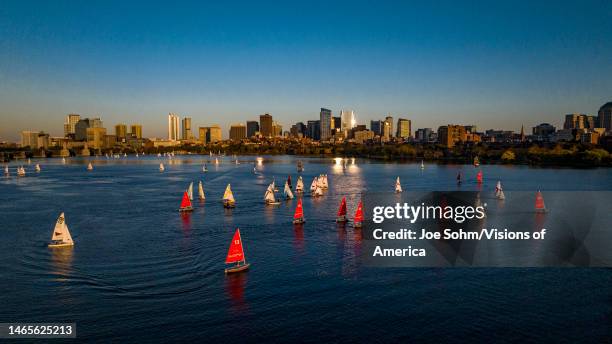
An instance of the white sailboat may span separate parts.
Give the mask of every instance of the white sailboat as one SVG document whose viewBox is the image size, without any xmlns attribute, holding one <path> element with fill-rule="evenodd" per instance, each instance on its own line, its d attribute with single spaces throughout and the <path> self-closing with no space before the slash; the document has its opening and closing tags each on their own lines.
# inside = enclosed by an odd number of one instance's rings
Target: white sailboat
<svg viewBox="0 0 612 344">
<path fill-rule="evenodd" d="M 199 199 L 201 200 L 205 200 L 205 196 L 202 182 L 200 180 L 198 186 L 198 191 Z"/>
<path fill-rule="evenodd" d="M 302 176 L 299 176 L 297 181 L 296 184 L 296 192 L 298 193 L 302 193 L 304 190 L 304 186 Z"/>
<path fill-rule="evenodd" d="M 286 199 L 293 199 L 294 197 L 293 193 L 290 188 L 288 182 L 286 182 L 284 188 L 284 194 Z"/>
<path fill-rule="evenodd" d="M 31 160 L 29 157 L 27 163 L 29 165 L 31 164 Z"/>
<path fill-rule="evenodd" d="M 26 174 L 25 168 L 22 166 L 21 166 L 17 168 L 17 175 L 21 177 L 25 176 Z"/>
<path fill-rule="evenodd" d="M 165 170 L 164 164 L 162 163 L 160 163 L 159 166 L 159 170 L 160 172 L 164 172 Z"/>
<path fill-rule="evenodd" d="M 62 212 L 56 222 L 53 232 L 52 236 L 51 241 L 48 245 L 50 247 L 65 247 L 74 245 L 73 241 L 65 221 L 64 213 Z"/>
<path fill-rule="evenodd" d="M 204 172 L 208 172 L 208 170 L 206 164 L 204 164 L 202 168 L 203 173 Z"/>
<path fill-rule="evenodd" d="M 35 166 L 35 170 L 36 172 L 40 172 L 41 170 L 41 168 L 39 164 L 37 163 Z"/>
<path fill-rule="evenodd" d="M 187 190 L 188 195 L 190 200 L 193 200 L 193 182 L 191 182 Z"/>
<path fill-rule="evenodd" d="M 8 166 L 5 166 L 4 170 L 4 174 L 7 176 L 11 175 L 10 174 Z"/>
<path fill-rule="evenodd" d="M 323 189 L 318 185 L 317 185 L 313 194 L 313 197 L 316 197 L 323 196 Z"/>
<path fill-rule="evenodd" d="M 310 187 L 310 191 L 313 192 L 316 190 L 318 183 L 318 178 L 316 177 L 315 176 L 312 182 Z"/>
<path fill-rule="evenodd" d="M 159 153 L 158 152 L 157 157 L 161 157 L 161 153 Z"/>
<path fill-rule="evenodd" d="M 62 164 L 66 164 L 66 160 L 65 157 L 62 157 Z"/>
<path fill-rule="evenodd" d="M 424 161 L 422 159 L 420 166 L 420 167 L 422 170 L 425 169 Z"/>
<path fill-rule="evenodd" d="M 502 186 L 500 181 L 498 181 L 495 188 L 495 195 L 497 199 L 504 200 L 505 198 L 505 197 Z"/>
<path fill-rule="evenodd" d="M 235 163 L 237 165 L 241 164 L 240 163 L 236 158 Z"/>
<path fill-rule="evenodd" d="M 88 163 L 87 169 L 88 171 L 92 171 L 93 169 L 93 165 L 90 163 L 92 162 Z"/>
<path fill-rule="evenodd" d="M 219 161 L 218 158 L 215 158 L 215 165 L 219 165 Z"/>
<path fill-rule="evenodd" d="M 275 198 L 274 191 L 274 186 L 271 184 L 270 184 L 267 189 L 264 196 L 264 200 L 266 204 L 271 205 L 280 204 L 280 202 L 277 202 Z"/>
<path fill-rule="evenodd" d="M 328 181 L 327 174 L 323 174 L 325 175 L 322 175 L 322 186 L 321 184 L 322 189 L 328 189 Z"/>
<path fill-rule="evenodd" d="M 235 206 L 235 200 L 231 189 L 231 185 L 229 184 L 228 184 L 225 190 L 223 197 L 223 204 L 225 208 L 234 208 Z"/>
<path fill-rule="evenodd" d="M 399 175 L 396 180 L 395 187 L 395 193 L 401 193 L 403 191 L 401 185 Z"/>
</svg>

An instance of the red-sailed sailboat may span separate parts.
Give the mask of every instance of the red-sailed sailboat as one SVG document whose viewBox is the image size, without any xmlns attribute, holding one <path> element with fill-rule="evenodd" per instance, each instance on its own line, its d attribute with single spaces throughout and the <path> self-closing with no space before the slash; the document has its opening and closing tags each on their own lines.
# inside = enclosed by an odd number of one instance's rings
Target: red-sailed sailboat
<svg viewBox="0 0 612 344">
<path fill-rule="evenodd" d="M 189 212 L 193 211 L 193 208 L 187 192 L 186 190 L 183 195 L 183 196 L 179 210 L 179 212 Z"/>
<path fill-rule="evenodd" d="M 305 222 L 303 211 L 302 203 L 302 199 L 300 198 L 298 201 L 295 212 L 293 222 L 293 224 L 301 224 Z"/>
<path fill-rule="evenodd" d="M 482 170 L 479 170 L 476 176 L 476 179 L 478 184 L 482 184 L 483 180 L 483 175 Z"/>
<path fill-rule="evenodd" d="M 541 192 L 539 190 L 536 194 L 535 207 L 536 212 L 545 212 L 547 211 L 545 205 L 543 197 Z"/>
<path fill-rule="evenodd" d="M 355 213 L 353 226 L 356 227 L 362 227 L 362 223 L 364 219 L 362 205 L 362 201 L 360 201 L 358 205 L 357 209 Z"/>
<path fill-rule="evenodd" d="M 236 263 L 233 266 L 225 269 L 225 274 L 231 273 L 235 273 L 245 271 L 250 267 L 250 263 L 246 263 L 246 260 L 244 252 L 240 232 L 237 228 L 232 240 L 228 252 L 225 263 L 230 264 Z"/>
<path fill-rule="evenodd" d="M 336 222 L 341 223 L 349 222 L 348 221 L 346 214 L 347 216 L 347 210 L 346 199 L 347 198 L 343 197 L 339 208 L 337 214 Z"/>
</svg>

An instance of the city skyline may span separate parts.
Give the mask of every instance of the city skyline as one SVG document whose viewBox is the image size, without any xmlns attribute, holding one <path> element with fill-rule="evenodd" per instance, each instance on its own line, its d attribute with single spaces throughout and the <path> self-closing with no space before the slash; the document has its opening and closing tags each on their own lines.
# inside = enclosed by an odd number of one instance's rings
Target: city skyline
<svg viewBox="0 0 612 344">
<path fill-rule="evenodd" d="M 193 128 L 220 124 L 225 139 L 231 124 L 255 119 L 268 112 L 287 130 L 294 122 L 320 119 L 320 108 L 329 108 L 336 117 L 342 109 L 353 109 L 359 125 L 390 116 L 411 119 L 412 128 L 432 128 L 451 123 L 477 124 L 481 129 L 498 128 L 516 131 L 545 122 L 561 127 L 561 115 L 572 113 L 596 114 L 599 106 L 609 101 L 612 87 L 606 76 L 612 73 L 609 17 L 612 13 L 611 3 L 598 2 L 554 4 L 502 2 L 465 4 L 461 7 L 420 4 L 407 4 L 350 2 L 350 6 L 316 3 L 301 8 L 242 3 L 230 10 L 220 5 L 192 3 L 174 7 L 153 4 L 145 9 L 132 3 L 119 8 L 111 4 L 29 3 L 8 1 L 0 15 L 3 25 L 0 29 L 0 119 L 0 140 L 18 141 L 21 130 L 44 130 L 60 137 L 65 129 L 57 120 L 71 113 L 103 118 L 109 128 L 120 122 L 141 123 L 147 137 L 166 137 L 168 112 L 192 118 Z M 168 18 L 181 18 L 180 23 L 168 26 Z"/>
</svg>

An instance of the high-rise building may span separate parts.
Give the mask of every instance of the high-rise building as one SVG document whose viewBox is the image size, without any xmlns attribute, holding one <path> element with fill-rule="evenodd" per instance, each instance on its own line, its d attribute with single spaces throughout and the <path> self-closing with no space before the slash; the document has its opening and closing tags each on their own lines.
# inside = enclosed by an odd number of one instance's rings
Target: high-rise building
<svg viewBox="0 0 612 344">
<path fill-rule="evenodd" d="M 341 131 L 341 117 L 339 116 L 337 117 L 332 117 L 332 129 L 334 129 L 338 132 Z"/>
<path fill-rule="evenodd" d="M 382 129 L 382 134 L 381 136 L 382 140 L 387 141 L 391 138 L 391 133 L 392 123 L 391 123 L 386 120 L 381 122 L 383 126 Z"/>
<path fill-rule="evenodd" d="M 411 137 L 411 121 L 407 119 L 405 119 L 399 118 L 397 122 L 397 129 L 396 136 L 397 138 L 406 139 Z"/>
<path fill-rule="evenodd" d="M 179 117 L 177 114 L 173 113 L 169 113 L 168 118 L 168 140 L 172 141 L 176 141 L 179 140 Z"/>
<path fill-rule="evenodd" d="M 271 137 L 273 134 L 273 121 L 272 116 L 266 113 L 267 114 L 261 115 L 260 116 L 260 131 L 263 136 L 267 137 Z"/>
<path fill-rule="evenodd" d="M 465 127 L 460 125 L 448 125 L 446 126 L 440 126 L 438 129 L 438 142 L 443 145 L 447 147 L 453 147 L 456 143 L 461 142 L 467 142 L 467 133 Z"/>
<path fill-rule="evenodd" d="M 191 118 L 189 117 L 184 117 L 182 121 L 182 139 L 185 140 L 189 140 L 193 139 L 193 136 L 191 124 Z"/>
<path fill-rule="evenodd" d="M 38 131 L 22 131 L 21 134 L 21 147 L 39 148 L 38 147 L 38 136 L 40 132 Z"/>
<path fill-rule="evenodd" d="M 299 122 L 297 123 L 291 127 L 290 132 L 291 136 L 298 138 L 306 136 L 307 128 L 302 122 Z"/>
<path fill-rule="evenodd" d="M 282 125 L 279 123 L 275 121 L 273 121 L 272 132 L 272 136 L 274 137 L 278 137 L 282 136 Z"/>
<path fill-rule="evenodd" d="M 391 116 L 387 116 L 385 119 L 385 131 L 388 126 L 388 133 L 383 133 L 383 136 L 387 138 L 391 138 L 391 135 L 392 137 L 394 132 L 393 129 L 393 117 Z"/>
<path fill-rule="evenodd" d="M 142 125 L 138 124 L 132 124 L 130 128 L 130 132 L 132 136 L 138 139 L 142 139 Z"/>
<path fill-rule="evenodd" d="M 115 136 L 116 136 L 118 140 L 125 139 L 127 136 L 127 125 L 125 124 L 118 124 L 116 125 L 115 126 Z"/>
<path fill-rule="evenodd" d="M 199 127 L 198 133 L 199 131 L 199 141 L 204 144 L 208 143 L 207 138 L 208 136 L 209 138 L 209 127 Z"/>
<path fill-rule="evenodd" d="M 331 139 L 332 119 L 332 114 L 331 110 L 323 108 L 321 108 L 320 113 L 320 140 L 323 141 L 328 141 Z"/>
<path fill-rule="evenodd" d="M 382 136 L 383 132 L 383 121 L 379 120 L 371 120 L 370 126 L 370 130 L 374 133 L 374 135 Z"/>
<path fill-rule="evenodd" d="M 594 125 L 594 120 L 589 120 L 589 116 L 585 114 L 568 114 L 565 116 L 564 129 L 578 129 L 593 128 L 588 125 Z"/>
<path fill-rule="evenodd" d="M 308 137 L 314 140 L 319 140 L 320 138 L 320 123 L 317 119 L 317 121 L 313 120 L 309 120 L 308 122 L 307 120 L 307 137 Z"/>
<path fill-rule="evenodd" d="M 239 141 L 246 138 L 247 136 L 247 130 L 245 125 L 243 124 L 234 124 L 230 126 L 229 136 L 230 140 L 235 141 Z"/>
<path fill-rule="evenodd" d="M 222 140 L 222 136 L 221 127 L 218 125 L 214 125 L 210 127 L 209 128 L 209 142 L 214 143 L 219 142 Z"/>
<path fill-rule="evenodd" d="M 100 118 L 86 118 L 84 119 L 80 119 L 75 125 L 75 139 L 79 141 L 87 141 L 87 128 L 102 128 L 103 124 Z"/>
<path fill-rule="evenodd" d="M 433 133 L 433 129 L 431 128 L 420 128 L 415 132 L 415 136 L 416 140 L 422 142 L 426 143 L 427 142 L 431 142 L 432 140 L 431 138 Z"/>
<path fill-rule="evenodd" d="M 341 118 L 341 130 L 345 133 L 345 137 L 348 137 L 348 131 L 350 131 L 356 125 L 356 121 L 354 113 L 352 110 L 341 110 L 340 116 Z"/>
<path fill-rule="evenodd" d="M 106 129 L 101 127 L 92 127 L 86 129 L 87 137 L 87 144 L 89 148 L 99 149 L 104 148 L 104 138 L 106 135 Z"/>
<path fill-rule="evenodd" d="M 75 127 L 76 123 L 80 120 L 80 115 L 78 114 L 68 114 L 66 117 L 64 125 L 64 136 L 74 135 L 75 133 Z"/>
<path fill-rule="evenodd" d="M 603 128 L 607 130 L 612 130 L 612 102 L 609 102 L 600 107 L 600 108 L 598 112 L 597 123 L 598 121 L 598 127 Z"/>
<path fill-rule="evenodd" d="M 247 133 L 247 137 L 250 138 L 256 135 L 257 132 L 259 132 L 259 123 L 256 121 L 247 121 L 246 124 Z"/>
</svg>

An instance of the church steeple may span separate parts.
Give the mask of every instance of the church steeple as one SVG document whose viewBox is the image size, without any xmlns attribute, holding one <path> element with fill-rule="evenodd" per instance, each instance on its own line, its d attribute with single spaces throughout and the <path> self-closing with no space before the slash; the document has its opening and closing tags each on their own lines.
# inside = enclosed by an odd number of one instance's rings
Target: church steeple
<svg viewBox="0 0 612 344">
<path fill-rule="evenodd" d="M 520 140 L 521 142 L 525 142 L 525 136 L 524 129 L 524 125 L 521 126 Z"/>
</svg>

